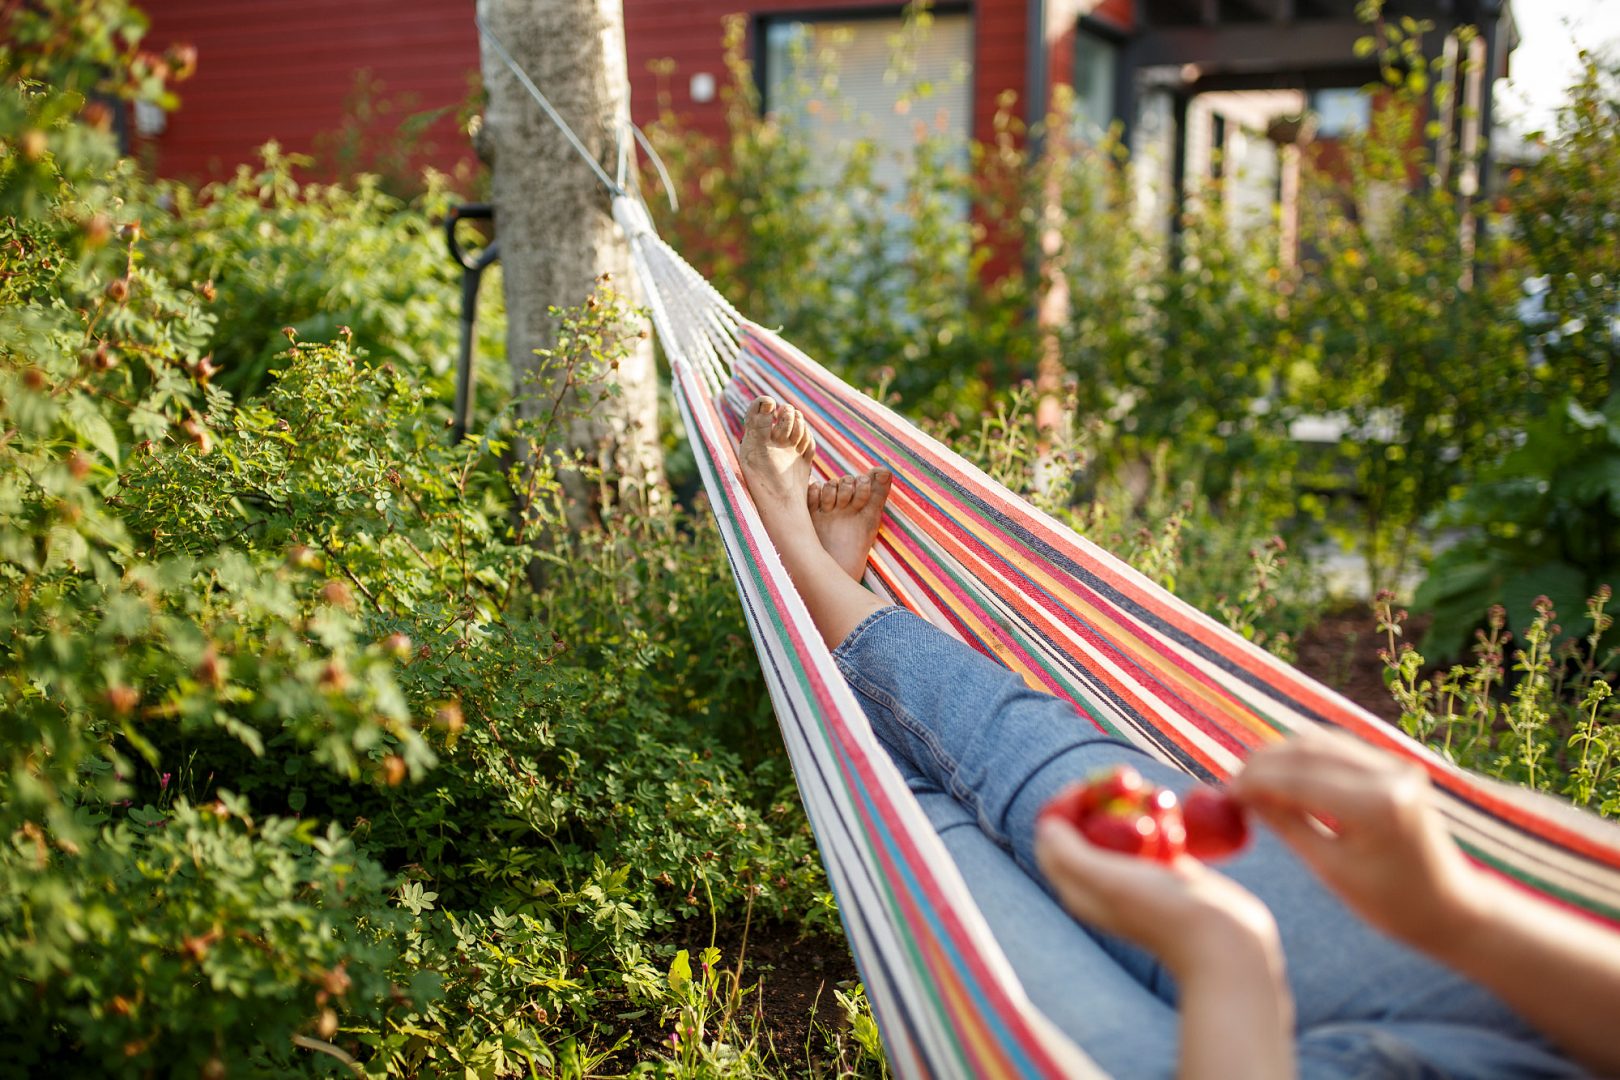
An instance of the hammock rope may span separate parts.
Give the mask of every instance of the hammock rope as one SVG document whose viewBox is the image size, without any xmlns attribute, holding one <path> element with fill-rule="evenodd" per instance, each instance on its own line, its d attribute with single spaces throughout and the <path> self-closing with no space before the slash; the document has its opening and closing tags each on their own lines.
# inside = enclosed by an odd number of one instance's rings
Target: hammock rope
<svg viewBox="0 0 1620 1080">
<path fill-rule="evenodd" d="M 1565 804 L 1466 773 L 1372 715 L 1240 637 L 1016 496 L 881 404 L 859 393 L 773 333 L 747 320 L 655 233 L 643 203 L 617 185 L 592 161 L 608 188 L 671 371 L 676 399 L 719 529 L 796 779 L 890 1062 L 901 1077 L 1093 1077 L 1102 1071 L 1030 1003 L 945 848 L 867 723 L 777 556 L 742 482 L 736 454 L 742 412 L 754 397 L 766 393 L 801 409 L 817 436 L 816 471 L 825 478 L 886 465 L 895 478 L 866 581 L 871 587 L 1021 674 L 1034 687 L 1073 702 L 1077 717 L 1197 777 L 1223 780 L 1258 746 L 1312 724 L 1336 727 L 1427 769 L 1453 837 L 1477 865 L 1597 921 L 1620 928 L 1620 829 Z M 561 127 L 567 128 L 502 48 L 498 52 Z"/>
</svg>

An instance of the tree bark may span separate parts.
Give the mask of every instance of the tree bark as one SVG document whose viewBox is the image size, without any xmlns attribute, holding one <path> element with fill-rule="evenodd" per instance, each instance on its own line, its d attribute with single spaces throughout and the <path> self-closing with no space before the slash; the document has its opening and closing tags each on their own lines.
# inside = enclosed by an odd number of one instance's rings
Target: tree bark
<svg viewBox="0 0 1620 1080">
<path fill-rule="evenodd" d="M 642 303 L 625 238 L 611 216 L 611 194 L 485 40 L 481 45 L 481 68 L 488 98 L 479 148 L 492 165 L 492 194 L 499 236 L 508 327 L 506 348 L 521 417 L 545 417 L 563 388 L 547 382 L 534 352 L 556 345 L 558 325 L 547 309 L 580 305 L 592 294 L 597 277 L 611 273 L 613 289 L 632 306 Z M 616 176 L 620 135 L 629 121 L 629 89 L 621 0 L 477 0 L 482 21 L 542 91 L 610 177 Z M 657 379 L 651 339 L 630 339 L 635 348 L 613 375 L 623 391 L 557 432 L 551 449 L 578 450 L 619 479 L 622 494 L 646 498 L 657 491 L 661 473 L 657 427 Z M 577 476 L 566 480 L 572 528 L 589 521 L 593 511 L 588 489 Z M 600 387 L 582 387 L 578 399 L 594 399 Z M 625 186 L 635 182 L 631 168 Z"/>
</svg>

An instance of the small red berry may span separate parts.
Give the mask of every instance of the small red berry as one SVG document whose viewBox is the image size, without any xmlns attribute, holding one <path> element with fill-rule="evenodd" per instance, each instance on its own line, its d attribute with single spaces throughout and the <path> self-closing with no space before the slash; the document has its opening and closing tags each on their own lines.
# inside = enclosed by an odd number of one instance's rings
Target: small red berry
<svg viewBox="0 0 1620 1080">
<path fill-rule="evenodd" d="M 93 129 L 102 132 L 106 132 L 110 130 L 112 122 L 112 113 L 110 108 L 104 103 L 100 101 L 91 101 L 84 106 L 80 117 Z"/>
<path fill-rule="evenodd" d="M 114 713 L 120 716 L 130 716 L 139 704 L 140 696 L 137 690 L 126 685 L 119 684 L 109 687 L 105 693 L 105 699 Z"/>
<path fill-rule="evenodd" d="M 288 548 L 286 556 L 288 564 L 299 569 L 317 569 L 321 564 L 320 554 L 307 545 L 296 544 Z"/>
<path fill-rule="evenodd" d="M 458 733 L 464 728 L 465 724 L 463 713 L 459 703 L 451 701 L 443 704 L 435 711 L 435 723 L 452 734 Z"/>
<path fill-rule="evenodd" d="M 328 604 L 346 609 L 351 608 L 353 603 L 351 591 L 343 582 L 334 579 L 327 582 L 322 588 L 320 594 L 322 600 Z"/>
<path fill-rule="evenodd" d="M 1148 814 L 1100 812 L 1088 816 L 1081 826 L 1080 833 L 1096 846 L 1130 855 L 1143 855 L 1152 851 L 1158 840 L 1158 825 Z"/>
<path fill-rule="evenodd" d="M 1245 812 L 1240 804 L 1224 791 L 1199 785 L 1188 792 L 1181 812 L 1185 823 L 1187 852 L 1203 860 L 1219 859 L 1232 855 L 1246 844 L 1249 833 Z"/>
<path fill-rule="evenodd" d="M 211 452 L 213 439 L 211 433 L 204 424 L 194 418 L 189 418 L 180 425 L 182 429 L 201 455 L 206 456 Z"/>
<path fill-rule="evenodd" d="M 209 647 L 193 671 L 193 676 L 201 685 L 216 689 L 224 683 L 224 665 L 213 647 Z"/>
<path fill-rule="evenodd" d="M 166 57 L 173 70 L 173 74 L 176 81 L 183 81 L 191 77 L 196 71 L 198 55 L 196 47 L 190 44 L 177 44 L 172 46 L 167 50 Z"/>
<path fill-rule="evenodd" d="M 319 684 L 322 689 L 328 692 L 341 693 L 346 690 L 350 682 L 349 676 L 343 665 L 337 660 L 330 660 L 323 666 L 319 679 Z"/>
<path fill-rule="evenodd" d="M 1087 783 L 1087 796 L 1082 804 L 1083 814 L 1114 806 L 1136 806 L 1147 789 L 1147 783 L 1136 769 L 1127 765 L 1120 765 L 1099 776 L 1093 776 Z"/>
</svg>

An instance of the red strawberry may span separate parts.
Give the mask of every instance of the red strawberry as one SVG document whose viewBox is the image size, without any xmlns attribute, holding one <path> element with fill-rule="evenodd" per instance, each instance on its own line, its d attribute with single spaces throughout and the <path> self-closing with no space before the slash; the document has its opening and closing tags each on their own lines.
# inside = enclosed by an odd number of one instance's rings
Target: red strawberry
<svg viewBox="0 0 1620 1080">
<path fill-rule="evenodd" d="M 1213 860 L 1230 856 L 1243 847 L 1248 839 L 1248 828 L 1244 811 L 1240 804 L 1225 792 L 1206 786 L 1198 786 L 1188 792 L 1182 810 L 1186 833 L 1186 848 L 1189 853 L 1202 860 Z"/>
<path fill-rule="evenodd" d="M 1121 765 L 1101 774 L 1093 775 L 1087 782 L 1080 808 L 1082 816 L 1107 808 L 1121 808 L 1138 805 L 1148 786 L 1139 772 L 1131 766 Z"/>
<path fill-rule="evenodd" d="M 1170 862 L 1186 851 L 1187 832 L 1183 822 L 1183 812 L 1176 794 L 1168 788 L 1155 789 L 1149 799 L 1145 811 L 1157 824 L 1156 844 L 1145 853 L 1162 862 Z"/>
<path fill-rule="evenodd" d="M 1081 833 L 1096 846 L 1130 855 L 1143 855 L 1156 848 L 1159 836 L 1159 824 L 1150 816 L 1136 812 L 1116 813 L 1102 812 L 1089 815 L 1081 825 Z"/>
</svg>

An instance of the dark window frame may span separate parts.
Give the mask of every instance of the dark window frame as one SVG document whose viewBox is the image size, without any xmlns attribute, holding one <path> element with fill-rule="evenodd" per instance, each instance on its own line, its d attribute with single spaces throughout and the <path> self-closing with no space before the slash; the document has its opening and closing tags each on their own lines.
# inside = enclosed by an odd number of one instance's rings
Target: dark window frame
<svg viewBox="0 0 1620 1080">
<path fill-rule="evenodd" d="M 1076 23 L 1076 41 L 1073 53 L 1075 69 L 1071 74 L 1071 84 L 1078 84 L 1078 52 L 1081 35 L 1086 35 L 1114 49 L 1114 77 L 1110 88 L 1109 117 L 1104 129 L 1117 122 L 1129 129 L 1131 120 L 1123 115 L 1122 105 L 1131 98 L 1129 82 L 1134 76 L 1134 69 L 1130 62 L 1129 51 L 1132 35 L 1116 26 L 1088 14 L 1080 16 Z"/>
</svg>

